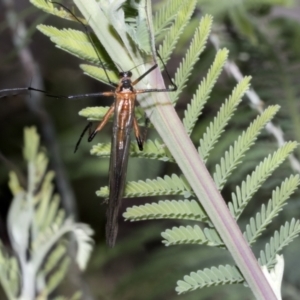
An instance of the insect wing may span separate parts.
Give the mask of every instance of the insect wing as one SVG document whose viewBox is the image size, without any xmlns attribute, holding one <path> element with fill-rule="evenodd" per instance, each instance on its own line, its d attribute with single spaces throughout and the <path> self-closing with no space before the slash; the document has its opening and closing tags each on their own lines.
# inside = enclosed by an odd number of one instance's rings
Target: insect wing
<svg viewBox="0 0 300 300">
<path fill-rule="evenodd" d="M 115 108 L 115 112 L 112 141 L 111 149 L 110 164 L 109 187 L 109 200 L 107 212 L 106 235 L 106 241 L 109 247 L 113 247 L 116 240 L 118 229 L 118 215 L 125 187 L 126 176 L 129 153 L 130 141 L 130 135 L 132 130 L 134 113 L 134 101 L 130 101 L 129 105 L 127 100 L 125 106 L 124 102 L 120 103 L 116 100 Z M 124 112 L 124 105 L 126 108 Z"/>
</svg>

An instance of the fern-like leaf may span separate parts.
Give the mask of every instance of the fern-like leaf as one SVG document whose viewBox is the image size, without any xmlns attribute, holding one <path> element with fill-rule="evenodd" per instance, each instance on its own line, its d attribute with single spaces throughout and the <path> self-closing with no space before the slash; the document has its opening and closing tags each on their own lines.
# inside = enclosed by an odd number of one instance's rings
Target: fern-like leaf
<svg viewBox="0 0 300 300">
<path fill-rule="evenodd" d="M 46 276 L 52 272 L 55 267 L 63 258 L 63 257 L 67 255 L 67 250 L 65 244 L 66 243 L 58 243 L 55 248 L 49 255 L 46 260 L 43 267 L 43 275 Z"/>
<path fill-rule="evenodd" d="M 135 221 L 154 219 L 170 219 L 193 220 L 202 221 L 207 220 L 207 216 L 198 202 L 194 200 L 167 200 L 163 201 L 159 201 L 158 203 L 148 203 L 144 205 L 129 207 L 123 215 L 126 220 Z"/>
<path fill-rule="evenodd" d="M 93 241 L 91 237 L 93 235 L 93 231 L 88 225 L 84 224 L 76 224 L 76 225 L 73 230 L 74 235 L 77 242 L 78 248 L 76 258 L 77 263 L 81 270 L 85 270 L 86 266 L 92 250 L 93 248 Z"/>
<path fill-rule="evenodd" d="M 225 157 L 222 157 L 219 164 L 216 165 L 216 170 L 213 176 L 215 182 L 218 189 L 221 190 L 223 187 L 227 179 L 231 173 L 241 161 L 241 160 L 245 153 L 254 143 L 257 137 L 260 132 L 268 122 L 272 119 L 279 109 L 279 106 L 270 106 L 260 115 L 252 122 L 246 131 L 242 133 L 239 137 L 237 141 L 235 141 L 233 146 L 230 146 L 229 151 L 225 151 Z"/>
<path fill-rule="evenodd" d="M 107 73 L 111 81 L 118 82 L 118 77 L 115 71 L 111 71 L 110 69 L 115 69 L 112 63 L 107 64 L 103 63 L 108 59 L 104 52 L 102 47 L 99 47 L 99 41 L 92 35 L 89 36 L 85 33 L 77 30 L 69 29 L 65 29 L 61 30 L 51 26 L 44 25 L 40 25 L 36 28 L 50 38 L 51 41 L 59 48 L 75 56 L 94 64 L 100 65 L 100 67 L 93 66 L 84 64 L 80 66 L 84 73 L 91 77 L 108 84 Z M 103 68 L 103 66 L 106 70 L 106 74 Z"/>
<path fill-rule="evenodd" d="M 45 0 L 30 0 L 30 1 L 33 5 L 47 13 L 51 14 L 64 19 L 78 22 L 77 21 L 73 14 L 72 14 L 60 6 L 58 10 L 55 5 L 51 2 L 53 1 Z M 82 23 L 87 24 L 86 20 L 82 18 L 78 17 L 77 17 Z"/>
<path fill-rule="evenodd" d="M 106 72 L 101 68 L 95 66 L 83 64 L 82 65 L 81 63 L 80 68 L 85 72 L 83 73 L 93 78 L 104 83 L 108 84 L 108 80 L 106 74 L 107 74 L 112 82 L 118 82 L 119 80 L 119 79 L 115 72 L 108 70 Z"/>
<path fill-rule="evenodd" d="M 183 122 L 185 128 L 188 134 L 190 135 L 194 127 L 196 122 L 200 115 L 204 106 L 208 99 L 213 87 L 215 84 L 223 68 L 228 56 L 228 49 L 222 49 L 217 52 L 215 59 L 206 76 L 201 82 L 197 89 L 197 90 L 192 99 L 190 104 L 188 104 L 187 108 L 184 113 L 184 117 Z"/>
<path fill-rule="evenodd" d="M 127 183 L 124 194 L 124 198 L 128 198 L 146 196 L 177 195 L 181 195 L 187 198 L 192 195 L 192 191 L 190 187 L 184 179 L 183 177 L 179 177 L 174 174 L 171 176 L 164 176 L 164 178 L 159 177 L 155 180 L 151 180 L 147 179 L 146 181 L 130 182 Z M 109 194 L 108 186 L 101 188 L 96 192 L 97 196 L 107 198 Z"/>
<path fill-rule="evenodd" d="M 63 210 L 59 209 L 60 203 L 60 199 L 58 195 L 53 195 L 54 188 L 52 182 L 54 176 L 54 172 L 49 171 L 45 176 L 44 181 L 43 181 L 39 195 L 43 197 L 36 197 L 36 202 L 37 206 L 35 215 L 36 225 L 38 227 L 38 231 L 41 232 L 48 229 L 51 225 L 55 223 L 59 227 L 63 222 L 65 218 L 65 214 Z"/>
<path fill-rule="evenodd" d="M 267 266 L 268 270 L 272 269 L 276 263 L 276 255 L 286 246 L 290 243 L 299 235 L 300 231 L 300 224 L 299 220 L 292 219 L 291 221 L 286 223 L 280 227 L 280 231 L 275 231 L 273 237 L 271 237 L 270 242 L 266 244 L 265 249 L 260 251 L 260 256 L 259 261 L 260 265 L 263 265 Z"/>
<path fill-rule="evenodd" d="M 237 105 L 241 102 L 242 98 L 245 93 L 249 88 L 250 81 L 251 77 L 244 77 L 238 84 L 234 89 L 231 95 L 225 102 L 221 107 L 217 115 L 214 119 L 210 124 L 203 136 L 203 137 L 200 141 L 200 146 L 198 149 L 198 151 L 204 161 L 205 161 L 210 152 L 213 148 L 214 144 L 216 143 L 228 122 L 232 116 L 237 107 Z"/>
<path fill-rule="evenodd" d="M 177 16 L 178 11 L 179 11 L 184 3 L 184 1 L 180 0 L 170 0 L 164 4 L 155 14 L 153 20 L 153 25 L 156 35 L 159 35 L 174 21 Z"/>
<path fill-rule="evenodd" d="M 79 115 L 83 117 L 87 118 L 88 121 L 97 121 L 102 120 L 104 116 L 107 112 L 109 108 L 110 107 L 104 107 L 96 106 L 94 107 L 87 107 L 81 110 L 80 109 Z M 113 119 L 112 117 L 108 120 L 112 121 Z"/>
<path fill-rule="evenodd" d="M 193 226 L 195 227 L 190 226 L 186 226 L 174 227 L 163 232 L 161 234 L 164 239 L 162 242 L 167 246 L 181 244 L 198 244 L 217 247 L 224 247 L 224 244 L 215 230 L 206 228 L 205 227 L 204 231 L 197 225 Z"/>
<path fill-rule="evenodd" d="M 140 151 L 136 142 L 134 142 L 130 149 L 130 155 L 133 157 L 137 157 L 151 159 L 160 160 L 166 162 L 174 162 L 174 160 L 168 149 L 166 147 L 160 140 L 156 139 L 157 140 L 147 140 L 144 144 L 144 146 L 143 151 Z"/>
<path fill-rule="evenodd" d="M 140 151 L 136 142 L 135 141 L 131 143 L 130 148 L 130 156 L 132 157 L 136 157 L 159 160 L 166 162 L 166 161 L 170 162 L 174 162 L 173 158 L 166 147 L 159 141 L 158 140 L 152 141 L 153 140 L 148 140 L 144 143 L 143 148 L 144 146 L 143 151 Z M 104 157 L 109 157 L 111 153 L 111 143 L 99 143 L 99 144 L 92 146 L 90 153 L 93 155 Z"/>
<path fill-rule="evenodd" d="M 9 299 L 14 299 L 18 292 L 20 287 L 20 280 L 19 275 L 20 277 L 18 262 L 16 258 L 14 257 L 10 257 L 7 252 L 0 240 L 0 279 L 1 285 Z"/>
<path fill-rule="evenodd" d="M 140 18 L 139 16 L 141 15 L 139 15 L 134 19 L 136 26 L 132 26 L 132 22 L 131 24 L 126 26 L 127 28 L 127 32 L 130 36 L 131 38 L 139 49 L 140 50 L 146 54 L 151 54 L 151 47 L 149 41 L 149 32 L 148 23 L 147 23 L 145 18 Z"/>
<path fill-rule="evenodd" d="M 65 212 L 61 209 L 59 209 L 60 204 L 60 200 L 59 196 L 55 195 L 54 195 L 51 202 L 50 202 L 48 208 L 47 206 L 48 213 L 45 217 L 44 219 L 44 223 L 42 223 L 43 218 L 42 220 L 41 218 L 41 231 L 43 230 L 47 230 L 51 225 L 55 223 L 57 227 L 58 226 L 61 226 L 65 218 Z"/>
<path fill-rule="evenodd" d="M 241 187 L 237 187 L 235 193 L 232 193 L 232 202 L 229 202 L 228 206 L 235 219 L 238 219 L 241 214 L 253 195 L 263 183 L 271 174 L 288 156 L 297 146 L 297 142 L 288 142 L 280 148 L 272 155 L 270 155 L 261 162 L 255 169 L 250 176 L 248 174 L 246 181 L 243 181 Z"/>
<path fill-rule="evenodd" d="M 167 63 L 168 59 L 169 59 L 171 54 L 174 49 L 177 42 L 179 38 L 187 24 L 190 19 L 195 8 L 196 2 L 195 0 L 183 0 L 182 3 L 181 9 L 177 14 L 176 18 L 173 25 L 170 28 L 164 38 L 162 45 L 159 46 L 159 52 L 164 62 Z"/>
<path fill-rule="evenodd" d="M 219 285 L 231 284 L 235 284 L 244 282 L 244 279 L 236 267 L 228 265 L 224 266 L 220 265 L 218 268 L 214 267 L 210 268 L 211 269 L 205 268 L 204 270 L 200 270 L 196 272 L 193 272 L 189 275 L 184 276 L 184 279 L 177 282 L 176 290 L 178 294 L 186 293 L 186 292 L 195 290 L 200 288 Z"/>
<path fill-rule="evenodd" d="M 268 202 L 267 207 L 262 203 L 261 211 L 256 214 L 255 218 L 251 218 L 249 223 L 246 227 L 246 232 L 245 230 L 244 235 L 247 240 L 249 244 L 253 244 L 271 222 L 273 218 L 275 218 L 282 209 L 291 195 L 298 187 L 300 183 L 299 175 L 292 175 L 283 182 L 282 182 L 281 186 L 276 188 L 272 193 L 272 198 Z"/>
<path fill-rule="evenodd" d="M 177 91 L 170 94 L 170 98 L 173 105 L 178 99 L 179 95 L 186 86 L 187 81 L 200 55 L 205 48 L 212 24 L 212 17 L 207 15 L 202 18 L 196 31 L 193 38 L 185 57 L 184 57 L 177 70 L 174 78 L 177 85 Z"/>
<path fill-rule="evenodd" d="M 5 256 L 0 247 L 0 279 L 8 295 L 12 295 L 9 299 L 16 299 L 18 295 L 20 299 L 34 299 L 35 294 L 43 295 L 44 299 L 48 297 L 48 293 L 55 289 L 65 276 L 69 263 L 70 258 L 66 254 L 66 247 L 62 242 L 62 237 L 71 232 L 74 232 L 78 243 L 77 260 L 80 268 L 84 269 L 92 248 L 91 243 L 91 238 L 92 230 L 86 225 L 74 223 L 71 218 L 65 219 L 65 212 L 60 208 L 59 197 L 53 194 L 53 186 L 52 181 L 54 177 L 54 173 L 47 170 L 48 160 L 44 152 L 39 152 L 40 140 L 35 128 L 25 128 L 25 145 L 23 154 L 28 164 L 28 179 L 27 190 L 20 189 L 17 176 L 13 174 L 10 177 L 10 186 L 13 188 L 14 198 L 8 213 L 8 231 L 14 256 L 5 260 L 5 268 L 9 268 L 5 275 L 1 263 L 1 259 Z M 12 282 L 8 285 L 7 279 Z M 1 279 L 4 274 L 5 278 Z"/>
<path fill-rule="evenodd" d="M 45 25 L 40 25 L 36 28 L 51 39 L 51 41 L 59 48 L 73 55 L 89 62 L 93 64 L 99 64 L 99 57 L 104 62 L 105 57 L 101 51 L 96 52 L 95 47 L 98 49 L 102 49 L 99 46 L 99 41 L 93 37 L 93 44 L 92 44 L 88 35 L 84 32 L 72 29 L 63 29 L 61 30 L 51 26 Z M 107 64 L 103 67 L 108 68 Z"/>
<path fill-rule="evenodd" d="M 67 273 L 70 263 L 70 258 L 68 257 L 64 257 L 60 262 L 56 269 L 50 274 L 48 279 L 47 286 L 47 293 L 51 293 L 63 280 L 65 278 L 65 274 Z"/>
</svg>

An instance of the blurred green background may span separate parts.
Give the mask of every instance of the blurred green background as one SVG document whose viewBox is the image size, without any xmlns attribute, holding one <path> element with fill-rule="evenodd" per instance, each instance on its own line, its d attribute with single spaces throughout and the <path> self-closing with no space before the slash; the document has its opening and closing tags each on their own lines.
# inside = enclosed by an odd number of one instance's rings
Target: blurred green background
<svg viewBox="0 0 300 300">
<path fill-rule="evenodd" d="M 84 119 L 78 116 L 78 111 L 86 106 L 110 105 L 112 99 L 89 98 L 77 100 L 41 99 L 42 113 L 33 103 L 37 96 L 32 91 L 31 95 L 0 98 L 0 150 L 1 156 L 0 181 L 1 185 L 0 194 L 0 232 L 5 244 L 9 245 L 5 225 L 7 211 L 12 197 L 7 186 L 9 168 L 15 167 L 26 176 L 22 156 L 23 126 L 37 125 L 42 136 L 42 141 L 49 154 L 51 168 L 58 170 L 57 192 L 67 195 L 63 200 L 63 205 L 69 213 L 75 213 L 78 221 L 88 223 L 95 231 L 95 248 L 88 269 L 80 278 L 81 284 L 76 283 L 70 273 L 57 293 L 67 295 L 85 285 L 85 299 L 231 299 L 253 299 L 251 292 L 243 286 L 212 287 L 177 296 L 175 290 L 176 281 L 193 271 L 220 264 L 233 263 L 226 251 L 193 245 L 165 247 L 161 244 L 160 232 L 174 225 L 178 225 L 178 221 L 147 221 L 134 223 L 124 222 L 120 213 L 118 238 L 115 249 L 107 249 L 104 238 L 105 206 L 102 199 L 96 197 L 95 191 L 108 183 L 109 159 L 93 157 L 89 155 L 90 144 L 84 139 L 77 153 L 73 153 L 74 147 L 86 123 Z M 201 16 L 207 12 L 214 16 L 214 35 L 222 46 L 230 49 L 230 57 L 239 67 L 243 75 L 253 75 L 252 86 L 266 106 L 270 104 L 281 104 L 281 109 L 274 122 L 283 129 L 285 140 L 300 140 L 299 96 L 300 90 L 300 1 L 199 1 L 191 22 L 185 31 L 168 66 L 169 73 L 174 74 Z M 35 29 L 35 25 L 43 23 L 61 28 L 75 27 L 73 23 L 49 16 L 35 8 L 26 0 L 4 1 L 0 2 L 0 63 L 0 89 L 28 86 L 40 87 L 51 93 L 67 95 L 103 91 L 109 88 L 82 74 L 78 59 L 58 49 L 43 35 Z M 239 165 L 222 192 L 225 199 L 229 199 L 232 191 L 249 172 L 266 156 L 278 147 L 275 137 L 264 131 L 253 149 L 247 155 L 243 164 Z M 211 171 L 221 154 L 253 119 L 257 113 L 246 97 L 209 160 L 208 167 Z M 196 144 L 210 121 L 237 82 L 224 71 L 192 135 Z M 299 299 L 300 275 L 298 257 L 300 250 L 300 242 L 297 238 L 284 252 L 285 268 L 282 291 L 284 299 Z M 294 170 L 288 160 L 263 186 L 256 194 L 239 221 L 242 230 L 250 217 L 270 198 L 272 189 Z M 154 178 L 179 171 L 175 165 L 130 158 L 127 180 Z M 195 68 L 186 91 L 176 106 L 178 113 L 182 118 L 187 102 L 212 63 L 216 50 L 210 42 Z M 7 21 L 10 11 L 7 3 L 13 4 L 10 8 L 17 14 L 17 21 L 23 21 L 27 28 L 27 38 L 24 46 L 26 51 L 20 55 L 13 41 L 16 35 L 9 27 Z M 287 206 L 270 227 L 270 235 L 286 220 L 299 217 L 299 192 L 292 196 Z M 110 141 L 111 127 L 107 126 L 92 142 Z M 128 206 L 158 199 L 123 199 L 122 213 Z M 269 235 L 263 235 L 253 248 L 257 255 L 268 239 Z M 27 60 L 26 53 L 31 55 L 40 72 L 30 72 L 30 64 L 24 64 Z M 43 86 L 35 86 L 40 74 Z M 72 7 L 71 1 L 64 1 L 65 6 Z M 149 136 L 156 135 L 150 129 Z M 299 149 L 295 156 L 299 157 Z"/>
</svg>

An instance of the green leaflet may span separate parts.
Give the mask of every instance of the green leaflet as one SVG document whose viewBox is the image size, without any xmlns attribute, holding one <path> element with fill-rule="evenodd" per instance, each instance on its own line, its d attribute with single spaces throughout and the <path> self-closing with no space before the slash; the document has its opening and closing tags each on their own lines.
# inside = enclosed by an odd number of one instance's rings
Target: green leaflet
<svg viewBox="0 0 300 300">
<path fill-rule="evenodd" d="M 190 226 L 186 226 L 174 227 L 163 232 L 161 234 L 164 239 L 163 242 L 166 246 L 182 244 L 201 244 L 209 246 L 220 247 L 224 247 L 224 245 L 217 233 L 214 229 L 207 229 L 203 230 L 197 225 L 193 226 L 195 227 Z"/>
<path fill-rule="evenodd" d="M 253 145 L 258 135 L 267 123 L 272 119 L 279 109 L 279 106 L 270 106 L 250 124 L 247 130 L 242 133 L 234 143 L 220 160 L 220 163 L 216 165 L 216 170 L 213 177 L 218 189 L 221 190 L 231 172 L 236 168 L 237 164 L 241 163 L 241 159 L 244 155 L 247 150 Z"/>
<path fill-rule="evenodd" d="M 298 219 L 297 222 L 294 218 L 289 222 L 285 222 L 285 224 L 280 227 L 280 231 L 275 231 L 273 236 L 270 238 L 270 242 L 265 245 L 265 250 L 261 250 L 260 254 L 259 263 L 262 265 L 267 265 L 268 269 L 272 269 L 276 263 L 276 254 L 282 251 L 282 249 L 294 240 L 299 235 L 300 231 L 300 223 Z"/>
<path fill-rule="evenodd" d="M 250 77 L 245 77 L 234 89 L 232 93 L 229 98 L 225 100 L 225 103 L 221 107 L 217 115 L 214 119 L 209 125 L 209 126 L 204 134 L 202 139 L 200 139 L 200 146 L 198 149 L 199 153 L 205 162 L 209 153 L 213 148 L 213 146 L 217 141 L 224 130 L 225 126 L 227 125 L 238 105 L 241 101 L 245 93 L 249 88 Z"/>
<path fill-rule="evenodd" d="M 272 191 L 272 198 L 268 201 L 267 205 L 262 204 L 260 212 L 256 214 L 255 218 L 251 217 L 249 224 L 246 225 L 246 230 L 244 233 L 244 235 L 250 244 L 254 243 L 256 240 L 262 233 L 266 228 L 268 224 L 272 223 L 272 219 L 276 217 L 282 209 L 291 195 L 297 189 L 300 184 L 300 180 L 299 175 L 291 175 L 290 177 L 285 179 L 281 184 L 281 186 Z"/>
<path fill-rule="evenodd" d="M 127 209 L 123 215 L 126 220 L 134 221 L 154 219 L 177 219 L 192 220 L 203 221 L 207 220 L 207 216 L 203 210 L 200 206 L 199 203 L 194 200 L 188 200 L 171 200 L 160 201 L 157 203 L 148 203 L 144 205 L 134 206 Z"/>
<path fill-rule="evenodd" d="M 292 153 L 297 146 L 297 142 L 288 142 L 280 148 L 272 155 L 270 155 L 261 162 L 252 173 L 250 176 L 248 175 L 245 181 L 243 181 L 241 186 L 236 188 L 236 193 L 232 193 L 232 204 L 231 201 L 228 205 L 230 210 L 237 220 L 241 214 L 243 210 L 254 194 L 262 184 L 272 173 L 275 169 L 279 167 L 282 162 Z"/>
<path fill-rule="evenodd" d="M 212 17 L 207 15 L 203 17 L 200 21 L 199 25 L 196 30 L 194 36 L 185 56 L 179 66 L 177 70 L 174 78 L 176 83 L 178 87 L 177 91 L 170 94 L 171 102 L 175 104 L 180 94 L 186 86 L 187 81 L 191 74 L 191 72 L 199 58 L 199 57 L 205 48 L 211 29 L 212 23 Z"/>
<path fill-rule="evenodd" d="M 207 76 L 203 79 L 198 87 L 196 92 L 195 92 L 190 104 L 188 104 L 187 108 L 184 113 L 185 116 L 183 120 L 184 127 L 189 134 L 191 133 L 201 113 L 204 106 L 208 99 L 213 87 L 215 84 L 223 68 L 228 56 L 228 49 L 222 49 L 217 52 L 215 59 L 212 65 L 208 71 Z M 202 154 L 203 159 L 205 154 Z"/>
<path fill-rule="evenodd" d="M 171 195 L 182 195 L 188 198 L 192 193 L 192 192 L 189 186 L 186 181 L 182 177 L 178 177 L 178 176 L 174 174 L 171 176 L 164 176 L 164 178 L 158 178 L 154 180 L 150 180 L 134 182 L 128 182 L 125 189 L 124 196 L 125 198 L 129 198 L 141 196 L 141 195 L 146 196 Z M 108 187 L 103 187 L 96 192 L 97 196 L 107 198 L 109 194 Z"/>
<path fill-rule="evenodd" d="M 238 283 L 242 283 L 244 280 L 237 268 L 234 266 L 227 265 L 225 266 L 219 265 L 221 266 L 209 268 L 211 269 L 206 268 L 197 272 L 193 272 L 189 275 L 184 276 L 184 280 L 177 281 L 176 291 L 180 294 L 200 288 L 212 286 L 217 285 L 231 284 Z"/>
</svg>

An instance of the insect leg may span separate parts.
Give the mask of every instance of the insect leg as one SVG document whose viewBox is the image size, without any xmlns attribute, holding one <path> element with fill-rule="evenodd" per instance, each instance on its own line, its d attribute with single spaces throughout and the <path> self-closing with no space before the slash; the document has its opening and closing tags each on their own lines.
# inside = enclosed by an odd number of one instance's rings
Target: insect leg
<svg viewBox="0 0 300 300">
<path fill-rule="evenodd" d="M 156 64 L 154 65 L 148 70 L 134 81 L 132 83 L 133 87 L 135 85 L 140 81 L 146 76 L 150 73 L 155 69 L 156 69 L 158 65 Z"/>
<path fill-rule="evenodd" d="M 143 146 L 144 140 L 140 133 L 140 131 L 137 120 L 136 121 L 136 117 L 134 117 L 133 120 L 133 126 L 134 132 L 138 146 L 140 151 L 144 150 L 143 149 Z"/>
<path fill-rule="evenodd" d="M 90 130 L 92 125 L 92 122 L 89 122 L 82 132 L 76 144 L 74 151 L 74 153 L 77 151 L 83 137 L 87 130 Z"/>
<path fill-rule="evenodd" d="M 88 140 L 90 143 L 93 140 L 98 131 L 99 131 L 105 126 L 108 121 L 110 117 L 113 113 L 115 108 L 114 103 L 109 109 L 103 118 L 103 119 L 92 133 L 89 135 Z"/>
<path fill-rule="evenodd" d="M 145 128 L 143 132 L 143 142 L 145 142 L 147 136 L 148 130 L 150 124 L 150 120 L 145 113 L 145 125 L 144 123 Z"/>
</svg>

